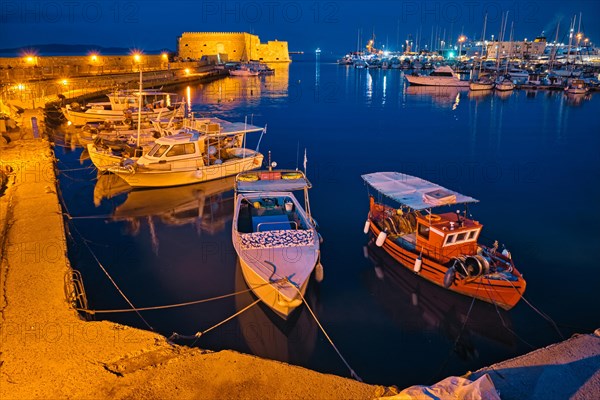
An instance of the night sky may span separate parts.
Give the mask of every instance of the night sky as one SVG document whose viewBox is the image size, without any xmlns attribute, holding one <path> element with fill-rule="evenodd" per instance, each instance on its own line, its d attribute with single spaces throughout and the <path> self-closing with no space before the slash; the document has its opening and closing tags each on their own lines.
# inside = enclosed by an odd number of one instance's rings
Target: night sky
<svg viewBox="0 0 600 400">
<path fill-rule="evenodd" d="M 0 0 L 0 48 L 9 48 L 53 43 L 70 44 L 85 44 L 153 50 L 176 49 L 176 37 L 187 31 L 243 31 L 258 34 L 263 42 L 276 39 L 289 41 L 289 50 L 312 51 L 319 46 L 323 51 L 337 54 L 356 49 L 358 32 L 362 31 L 362 44 L 375 33 L 376 47 L 394 50 L 411 34 L 414 41 L 420 36 L 421 47 L 430 43 L 432 34 L 452 38 L 455 42 L 461 32 L 470 38 L 480 38 L 484 14 L 488 14 L 487 38 L 499 35 L 501 12 L 509 11 L 509 24 L 514 21 L 515 37 L 533 39 L 544 30 L 550 41 L 554 39 L 557 20 L 561 20 L 559 38 L 568 42 L 567 31 L 570 19 L 581 12 L 583 16 L 581 29 L 595 44 L 600 43 L 600 2 L 594 0 L 552 1 L 476 1 L 325 1 L 267 1 L 115 0 Z"/>
</svg>

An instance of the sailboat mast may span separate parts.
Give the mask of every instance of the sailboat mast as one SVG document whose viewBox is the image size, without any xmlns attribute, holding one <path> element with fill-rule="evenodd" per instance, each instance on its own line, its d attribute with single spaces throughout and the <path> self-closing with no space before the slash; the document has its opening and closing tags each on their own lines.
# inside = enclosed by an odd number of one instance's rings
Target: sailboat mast
<svg viewBox="0 0 600 400">
<path fill-rule="evenodd" d="M 558 38 L 560 23 L 560 21 L 558 21 L 555 35 L 554 46 L 551 56 L 550 63 L 550 70 L 552 70 L 553 66 L 557 51 Z"/>
<path fill-rule="evenodd" d="M 515 21 L 511 22 L 511 29 L 509 39 L 509 49 L 508 56 L 506 61 L 505 74 L 508 74 L 508 67 L 512 53 L 512 42 L 513 36 L 514 22 Z"/>
<path fill-rule="evenodd" d="M 484 23 L 482 37 L 482 49 L 480 57 L 480 62 L 478 74 L 478 78 L 481 74 L 483 60 L 483 56 L 487 49 L 487 47 L 485 44 L 485 37 L 487 21 L 487 14 L 486 12 L 484 19 Z"/>
<path fill-rule="evenodd" d="M 141 121 L 142 99 L 142 92 L 143 88 L 142 81 L 142 74 L 141 63 L 139 66 L 139 83 L 138 104 L 138 112 L 137 133 L 137 139 L 136 143 L 138 148 L 140 147 Z"/>
</svg>

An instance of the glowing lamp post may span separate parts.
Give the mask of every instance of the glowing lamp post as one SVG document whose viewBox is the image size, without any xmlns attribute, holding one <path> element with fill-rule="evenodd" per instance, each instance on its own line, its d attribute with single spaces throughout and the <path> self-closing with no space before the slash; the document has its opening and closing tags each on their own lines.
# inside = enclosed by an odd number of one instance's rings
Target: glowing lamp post
<svg viewBox="0 0 600 400">
<path fill-rule="evenodd" d="M 459 61 L 462 57 L 462 45 L 466 40 L 467 39 L 466 36 L 462 35 L 458 38 L 459 46 L 459 57 L 458 55 Z"/>
</svg>

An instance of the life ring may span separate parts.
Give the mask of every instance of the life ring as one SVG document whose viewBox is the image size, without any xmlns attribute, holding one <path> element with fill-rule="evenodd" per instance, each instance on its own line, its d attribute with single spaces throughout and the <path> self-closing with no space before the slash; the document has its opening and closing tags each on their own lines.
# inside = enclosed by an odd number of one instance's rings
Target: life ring
<svg viewBox="0 0 600 400">
<path fill-rule="evenodd" d="M 430 214 L 425 217 L 430 223 L 438 222 L 442 219 L 440 215 L 434 214 Z"/>
<path fill-rule="evenodd" d="M 300 172 L 289 172 L 287 173 L 282 173 L 281 178 L 282 179 L 288 180 L 301 179 L 303 176 L 304 175 Z"/>
<path fill-rule="evenodd" d="M 248 182 L 252 182 L 260 180 L 257 174 L 243 174 L 245 175 L 240 175 L 237 179 L 239 180 L 237 181 Z"/>
</svg>

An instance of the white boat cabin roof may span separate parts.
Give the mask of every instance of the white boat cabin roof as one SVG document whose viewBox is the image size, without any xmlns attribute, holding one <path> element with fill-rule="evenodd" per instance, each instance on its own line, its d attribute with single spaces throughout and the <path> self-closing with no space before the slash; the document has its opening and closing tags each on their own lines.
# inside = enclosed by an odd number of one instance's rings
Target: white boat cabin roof
<svg viewBox="0 0 600 400">
<path fill-rule="evenodd" d="M 362 177 L 368 185 L 380 193 L 389 198 L 409 207 L 414 210 L 421 210 L 446 205 L 478 202 L 473 197 L 466 196 L 420 178 L 397 172 L 378 172 L 369 174 L 362 175 Z"/>
</svg>

